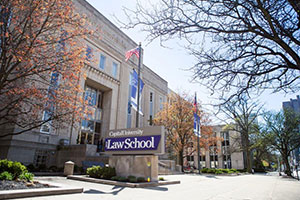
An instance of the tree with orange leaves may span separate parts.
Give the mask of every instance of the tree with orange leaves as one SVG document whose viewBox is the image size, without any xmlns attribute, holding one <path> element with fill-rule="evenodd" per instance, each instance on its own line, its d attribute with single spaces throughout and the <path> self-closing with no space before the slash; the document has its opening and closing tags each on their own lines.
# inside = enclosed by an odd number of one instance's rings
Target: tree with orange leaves
<svg viewBox="0 0 300 200">
<path fill-rule="evenodd" d="M 167 132 L 166 145 L 168 150 L 177 155 L 179 159 L 179 164 L 183 166 L 184 162 L 184 157 L 189 154 L 190 154 L 196 150 L 197 145 L 189 145 L 192 143 L 196 143 L 197 139 L 193 131 L 194 120 L 193 111 L 193 99 L 186 94 L 172 94 L 168 96 L 168 100 L 165 104 L 163 109 L 155 116 L 154 121 L 155 125 L 164 125 Z M 200 146 L 207 148 L 215 141 L 215 137 L 212 136 L 212 128 L 207 124 L 209 123 L 208 114 L 203 111 L 204 110 L 199 109 L 197 114 L 200 116 L 201 126 L 201 132 L 202 136 L 200 140 Z"/>
<path fill-rule="evenodd" d="M 80 40 L 91 33 L 86 28 L 85 18 L 76 13 L 73 5 L 72 0 L 2 0 L 0 4 L 0 131 L 0 137 L 3 137 L 14 134 L 20 134 L 38 128 L 43 125 L 47 125 L 53 127 L 53 131 L 71 120 L 79 120 L 83 113 L 82 100 L 80 93 L 79 81 L 82 74 L 81 72 L 84 65 L 85 55 Z"/>
</svg>

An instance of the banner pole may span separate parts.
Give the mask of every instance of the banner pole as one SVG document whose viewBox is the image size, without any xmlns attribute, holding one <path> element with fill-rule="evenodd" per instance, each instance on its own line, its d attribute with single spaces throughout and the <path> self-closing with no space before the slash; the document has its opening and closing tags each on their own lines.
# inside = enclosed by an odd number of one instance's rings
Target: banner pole
<svg viewBox="0 0 300 200">
<path fill-rule="evenodd" d="M 139 107 L 140 101 L 139 103 L 140 95 L 140 77 L 141 61 L 141 42 L 139 42 L 139 55 L 138 70 L 138 82 L 137 97 L 137 104 L 136 119 L 136 128 L 140 127 L 139 126 Z"/>
<path fill-rule="evenodd" d="M 200 129 L 199 131 L 200 127 L 200 114 L 199 117 L 199 122 L 197 124 L 197 154 L 198 160 L 197 158 L 198 162 L 198 173 L 201 174 L 201 170 L 200 159 L 200 135 L 199 133 Z M 195 108 L 196 112 L 196 116 L 197 114 L 197 109 L 198 111 L 197 107 L 197 103 L 196 105 L 196 110 Z M 195 99 L 197 98 L 196 91 L 195 93 Z"/>
</svg>

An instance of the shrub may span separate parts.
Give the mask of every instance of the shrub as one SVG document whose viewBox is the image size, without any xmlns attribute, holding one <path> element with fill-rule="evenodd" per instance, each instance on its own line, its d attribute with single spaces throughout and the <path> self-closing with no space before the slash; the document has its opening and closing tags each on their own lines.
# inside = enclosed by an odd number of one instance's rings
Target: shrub
<svg viewBox="0 0 300 200">
<path fill-rule="evenodd" d="M 6 171 L 5 171 L 1 173 L 0 176 L 0 180 L 12 180 L 13 179 L 13 175 L 10 173 Z"/>
<path fill-rule="evenodd" d="M 164 178 L 163 177 L 159 177 L 159 181 L 164 181 Z"/>
<path fill-rule="evenodd" d="M 28 172 L 23 172 L 25 173 L 22 173 L 19 177 L 20 180 L 28 181 L 32 181 L 34 176 L 33 174 Z"/>
<path fill-rule="evenodd" d="M 213 169 L 209 169 L 208 168 L 207 173 L 215 174 L 216 170 L 217 169 L 211 168 Z"/>
<path fill-rule="evenodd" d="M 216 169 L 215 172 L 215 174 L 223 174 L 223 170 L 221 169 Z"/>
<path fill-rule="evenodd" d="M 203 173 L 207 173 L 208 169 L 209 168 L 204 168 L 200 171 Z"/>
<path fill-rule="evenodd" d="M 237 171 L 239 170 L 233 168 L 229 170 L 233 171 L 235 173 L 239 172 Z"/>
<path fill-rule="evenodd" d="M 16 162 L 10 161 L 6 159 L 4 160 L 0 160 L 0 173 L 7 171 L 8 172 L 12 174 L 13 179 L 17 179 L 21 173 L 28 172 L 26 168 L 27 167 L 23 165 L 19 162 Z"/>
<path fill-rule="evenodd" d="M 110 179 L 114 181 L 119 181 L 120 177 L 118 176 L 114 176 Z"/>
<path fill-rule="evenodd" d="M 137 180 L 137 182 L 146 182 L 145 178 L 143 177 L 138 177 Z"/>
<path fill-rule="evenodd" d="M 230 169 L 221 169 L 223 173 L 229 173 Z"/>
<path fill-rule="evenodd" d="M 127 182 L 127 178 L 125 177 L 119 177 L 119 181 L 123 182 Z"/>
<path fill-rule="evenodd" d="M 116 176 L 115 168 L 109 167 L 93 166 L 87 169 L 87 173 L 90 177 L 97 178 L 110 179 L 115 176 Z"/>
<path fill-rule="evenodd" d="M 111 167 L 103 167 L 102 169 L 102 173 L 101 178 L 106 179 L 110 179 L 114 176 L 116 176 L 115 168 Z"/>
<path fill-rule="evenodd" d="M 102 167 L 100 166 L 93 166 L 89 168 L 87 168 L 87 173 L 90 177 L 95 178 L 101 178 L 102 172 Z"/>
<path fill-rule="evenodd" d="M 137 182 L 137 178 L 134 176 L 128 176 L 128 181 L 132 183 L 136 183 Z"/>
</svg>

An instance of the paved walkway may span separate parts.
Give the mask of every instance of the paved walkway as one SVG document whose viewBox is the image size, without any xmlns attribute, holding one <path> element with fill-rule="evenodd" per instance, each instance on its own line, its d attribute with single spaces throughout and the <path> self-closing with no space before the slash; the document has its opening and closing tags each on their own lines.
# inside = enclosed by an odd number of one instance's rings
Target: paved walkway
<svg viewBox="0 0 300 200">
<path fill-rule="evenodd" d="M 122 200 L 149 200 L 161 199 L 165 200 L 169 199 L 174 200 L 201 200 L 226 200 L 230 199 L 235 200 L 300 200 L 300 182 L 292 179 L 279 177 L 280 176 L 262 175 L 223 176 L 216 176 L 194 175 L 190 175 L 179 175 L 163 176 L 169 180 L 180 180 L 181 184 L 149 188 L 128 188 L 120 187 L 69 180 L 62 177 L 39 177 L 40 180 L 44 179 L 59 183 L 77 186 L 84 187 L 84 193 L 80 194 L 51 196 L 28 198 L 26 199 L 41 200 L 49 199 L 62 200 L 88 200 L 92 199 L 111 200 L 117 199 Z"/>
</svg>

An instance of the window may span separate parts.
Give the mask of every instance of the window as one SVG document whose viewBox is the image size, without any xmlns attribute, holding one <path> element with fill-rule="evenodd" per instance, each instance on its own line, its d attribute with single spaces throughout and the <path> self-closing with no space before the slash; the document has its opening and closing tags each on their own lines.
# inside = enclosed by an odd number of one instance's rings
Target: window
<svg viewBox="0 0 300 200">
<path fill-rule="evenodd" d="M 103 70 L 104 70 L 105 66 L 106 57 L 105 56 L 101 54 L 100 57 L 100 61 L 99 68 Z"/>
<path fill-rule="evenodd" d="M 213 168 L 217 168 L 218 166 L 218 156 L 216 155 L 210 155 L 210 167 Z"/>
<path fill-rule="evenodd" d="M 91 61 L 92 57 L 92 48 L 89 46 L 87 46 L 86 53 L 86 59 L 87 61 Z"/>
<path fill-rule="evenodd" d="M 205 160 L 206 162 L 206 158 L 205 155 L 199 156 L 201 158 L 199 159 L 200 161 L 201 168 L 205 168 L 206 164 Z"/>
<path fill-rule="evenodd" d="M 224 155 L 223 158 L 224 164 L 224 168 L 227 169 L 231 169 L 232 168 L 231 165 L 231 156 L 229 155 Z"/>
<path fill-rule="evenodd" d="M 60 74 L 55 70 L 51 72 L 50 83 L 48 90 L 48 95 L 47 93 L 48 98 L 47 102 L 46 102 L 44 110 L 42 119 L 45 123 L 41 126 L 40 132 L 43 133 L 50 134 L 51 130 L 51 122 L 52 124 L 51 118 L 53 118 L 53 115 L 55 110 L 55 106 L 54 101 L 56 97 L 58 86 L 59 88 Z"/>
<path fill-rule="evenodd" d="M 82 130 L 79 139 L 78 143 L 83 144 L 97 144 L 99 141 L 101 132 L 102 112 L 102 105 L 103 93 L 100 91 L 94 88 L 87 86 L 86 87 L 84 96 L 84 100 L 86 101 L 88 109 L 92 112 L 83 120 L 82 119 L 81 128 Z"/>
<path fill-rule="evenodd" d="M 112 76 L 115 78 L 117 78 L 118 68 L 118 64 L 114 62 L 113 61 L 112 68 Z"/>
<path fill-rule="evenodd" d="M 194 161 L 194 156 L 187 156 L 187 161 Z"/>
<path fill-rule="evenodd" d="M 163 98 L 161 97 L 159 97 L 159 109 L 162 110 L 163 108 Z"/>
<path fill-rule="evenodd" d="M 49 152 L 45 150 L 36 150 L 34 158 L 34 165 L 36 166 L 45 165 L 48 163 L 46 163 L 49 157 Z"/>
</svg>

